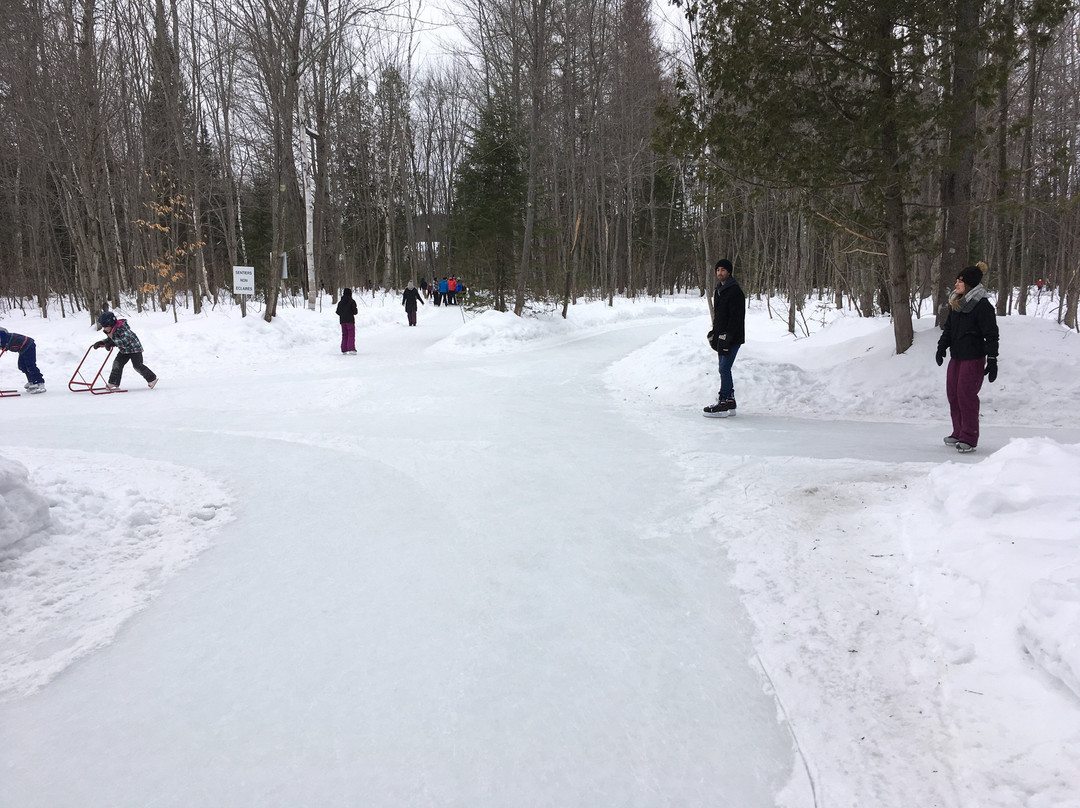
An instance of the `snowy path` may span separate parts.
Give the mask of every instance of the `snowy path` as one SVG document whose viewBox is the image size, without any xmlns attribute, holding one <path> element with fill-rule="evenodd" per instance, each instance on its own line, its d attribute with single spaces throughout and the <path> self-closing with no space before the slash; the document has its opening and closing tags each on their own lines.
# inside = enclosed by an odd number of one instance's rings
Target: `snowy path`
<svg viewBox="0 0 1080 808">
<path fill-rule="evenodd" d="M 744 399 L 737 419 L 702 419 L 699 400 L 665 404 L 626 370 L 636 350 L 681 327 L 679 318 L 637 319 L 551 338 L 528 336 L 499 355 L 453 354 L 441 340 L 462 325 L 458 310 L 425 311 L 417 329 L 380 325 L 359 334 L 359 357 L 338 357 L 326 313 L 226 331 L 184 324 L 161 334 L 165 350 L 146 359 L 164 378 L 159 389 L 91 399 L 50 382 L 51 394 L 7 401 L 3 453 L 31 467 L 100 468 L 62 490 L 84 512 L 138 541 L 152 498 L 132 493 L 176 474 L 177 490 L 203 492 L 192 508 L 206 508 L 205 478 L 219 482 L 222 507 L 236 518 L 213 534 L 213 544 L 101 648 L 83 656 L 37 693 L 0 702 L 0 808 L 145 808 L 149 806 L 462 806 L 812 806 L 971 805 L 962 784 L 990 761 L 953 721 L 965 693 L 943 693 L 942 660 L 964 660 L 967 650 L 936 647 L 913 574 L 910 541 L 929 499 L 928 472 L 946 460 L 972 465 L 1013 438 L 1049 431 L 988 425 L 976 456 L 946 455 L 938 413 L 917 424 L 786 418 Z M 785 372 L 795 385 L 814 378 L 747 355 L 747 377 Z M 699 369 L 700 355 L 675 351 L 671 359 Z M 1080 429 L 1055 428 L 1057 440 L 1080 442 Z M 102 489 L 121 492 L 117 515 Z M 60 634 L 40 654 L 63 650 Z"/>
<path fill-rule="evenodd" d="M 650 434 L 648 423 L 629 420 L 615 408 L 598 377 L 611 362 L 670 327 L 670 322 L 548 346 L 541 355 L 435 362 L 420 356 L 394 367 L 371 344 L 357 357 L 314 361 L 307 375 L 267 373 L 226 386 L 196 381 L 92 401 L 68 434 L 32 429 L 47 447 L 99 448 L 196 467 L 230 486 L 238 515 L 216 544 L 125 628 L 112 645 L 80 661 L 38 694 L 2 706 L 3 806 L 340 806 L 717 805 L 768 806 L 793 769 L 790 741 L 750 662 L 748 628 L 715 537 L 688 525 L 682 472 Z M 391 334 L 400 356 L 404 339 L 432 340 L 420 330 Z M 46 403 L 70 408 L 69 394 Z"/>
</svg>

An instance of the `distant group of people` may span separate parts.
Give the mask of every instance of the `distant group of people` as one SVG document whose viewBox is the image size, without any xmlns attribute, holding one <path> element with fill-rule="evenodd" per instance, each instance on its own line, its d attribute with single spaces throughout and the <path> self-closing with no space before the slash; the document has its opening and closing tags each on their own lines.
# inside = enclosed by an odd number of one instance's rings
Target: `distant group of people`
<svg viewBox="0 0 1080 808">
<path fill-rule="evenodd" d="M 419 306 L 426 305 L 426 300 L 433 296 L 435 305 L 457 305 L 457 296 L 464 293 L 464 284 L 455 276 L 447 276 L 437 283 L 433 280 L 430 284 L 425 278 L 421 280 L 419 290 L 413 281 L 409 281 L 402 295 L 401 303 L 405 310 L 409 326 L 417 326 L 417 314 Z M 341 354 L 356 355 L 355 340 L 355 319 L 359 310 L 351 288 L 344 288 L 336 310 L 341 329 Z"/>
<path fill-rule="evenodd" d="M 425 298 L 434 298 L 434 306 L 447 305 L 458 305 L 458 297 L 463 298 L 466 290 L 463 281 L 456 276 L 450 275 L 438 280 L 433 279 L 429 282 L 426 278 L 420 280 L 420 290 Z"/>
<path fill-rule="evenodd" d="M 129 361 L 152 390 L 158 382 L 158 376 L 143 363 L 143 347 L 138 337 L 124 319 L 118 319 L 112 311 L 103 310 L 97 319 L 97 328 L 105 332 L 106 338 L 93 343 L 92 348 L 116 348 L 118 352 L 106 384 L 107 389 L 115 390 L 120 387 L 124 368 Z M 37 343 L 30 337 L 10 332 L 0 326 L 0 353 L 11 351 L 19 356 L 17 367 L 28 377 L 24 388 L 28 393 L 37 394 L 46 392 L 44 376 L 37 364 Z"/>
<path fill-rule="evenodd" d="M 947 370 L 946 391 L 953 429 L 943 442 L 961 453 L 972 453 L 978 445 L 980 400 L 979 395 L 984 377 L 993 384 L 998 374 L 999 332 L 995 310 L 981 281 L 988 266 L 980 262 L 959 272 L 949 302 L 949 311 L 937 344 L 935 359 L 938 366 L 942 365 L 947 353 L 951 356 Z M 704 407 L 704 416 L 716 418 L 735 416 L 736 406 L 732 368 L 740 348 L 745 342 L 746 297 L 734 276 L 733 263 L 724 257 L 715 264 L 716 284 L 714 289 L 712 327 L 707 336 L 711 348 L 717 352 L 720 387 L 716 403 Z"/>
</svg>

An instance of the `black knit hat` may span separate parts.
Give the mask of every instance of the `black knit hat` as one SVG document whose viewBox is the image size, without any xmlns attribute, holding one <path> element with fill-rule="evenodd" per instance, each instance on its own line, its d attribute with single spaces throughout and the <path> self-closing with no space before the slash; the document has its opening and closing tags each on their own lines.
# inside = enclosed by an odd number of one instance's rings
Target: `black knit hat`
<svg viewBox="0 0 1080 808">
<path fill-rule="evenodd" d="M 733 273 L 733 266 L 732 262 L 728 259 L 725 258 L 718 260 L 714 268 L 714 271 L 722 267 L 722 268 L 726 269 L 729 273 Z"/>
<path fill-rule="evenodd" d="M 959 273 L 958 278 L 963 281 L 965 285 L 970 289 L 980 284 L 983 276 L 983 270 L 978 266 L 969 266 Z"/>
</svg>

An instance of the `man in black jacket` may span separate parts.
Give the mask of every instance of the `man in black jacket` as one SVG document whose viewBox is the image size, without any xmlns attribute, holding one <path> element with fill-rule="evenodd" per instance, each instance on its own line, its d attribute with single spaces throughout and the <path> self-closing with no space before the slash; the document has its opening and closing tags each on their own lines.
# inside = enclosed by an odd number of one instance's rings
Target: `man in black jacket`
<svg viewBox="0 0 1080 808">
<path fill-rule="evenodd" d="M 715 266 L 717 281 L 713 298 L 713 327 L 709 334 L 710 345 L 719 353 L 719 370 L 721 382 L 717 403 L 704 408 L 704 416 L 709 417 L 730 417 L 736 415 L 736 403 L 731 371 L 740 347 L 745 341 L 745 318 L 746 302 L 744 293 L 733 275 L 733 263 L 727 259 L 720 259 Z"/>
</svg>

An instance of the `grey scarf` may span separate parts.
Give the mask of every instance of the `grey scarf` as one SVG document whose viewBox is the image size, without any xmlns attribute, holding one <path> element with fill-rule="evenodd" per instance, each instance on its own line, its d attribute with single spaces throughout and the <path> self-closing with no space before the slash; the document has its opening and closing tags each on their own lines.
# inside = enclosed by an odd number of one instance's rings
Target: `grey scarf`
<svg viewBox="0 0 1080 808">
<path fill-rule="evenodd" d="M 988 293 L 982 284 L 979 284 L 963 295 L 959 295 L 954 292 L 950 297 L 949 302 L 950 307 L 955 311 L 963 313 L 970 313 L 980 300 L 987 297 Z"/>
</svg>

